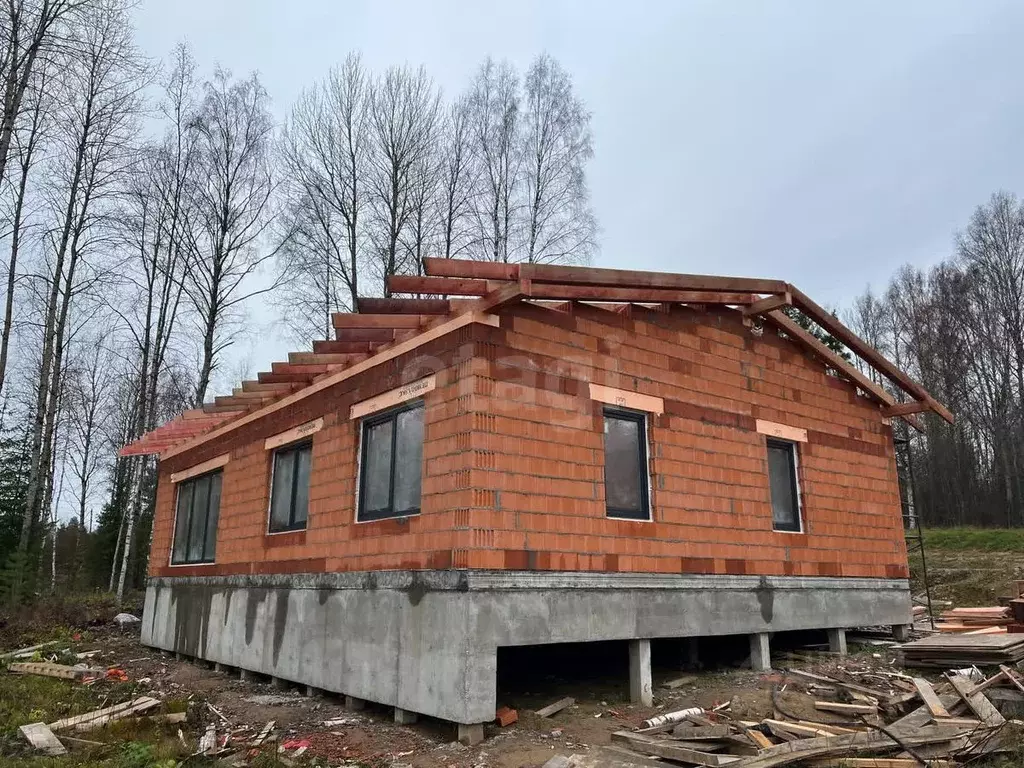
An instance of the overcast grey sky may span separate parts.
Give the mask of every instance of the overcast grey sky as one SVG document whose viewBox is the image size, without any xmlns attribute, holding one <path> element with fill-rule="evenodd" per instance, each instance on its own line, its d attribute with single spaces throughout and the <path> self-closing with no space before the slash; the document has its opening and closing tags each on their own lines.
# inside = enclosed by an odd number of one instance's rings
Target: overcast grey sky
<svg viewBox="0 0 1024 768">
<path fill-rule="evenodd" d="M 374 70 L 396 63 L 423 64 L 449 95 L 463 89 L 484 57 L 507 58 L 523 68 L 536 53 L 547 51 L 563 62 L 592 113 L 596 152 L 588 173 L 601 233 L 597 266 L 786 278 L 828 305 L 845 305 L 869 283 L 881 288 L 902 262 L 928 265 L 950 253 L 952 234 L 995 189 L 1021 190 L 1024 46 L 1020 45 L 1024 2 L 721 2 L 564 2 L 529 0 L 501 4 L 480 2 L 332 2 L 328 0 L 144 0 L 137 16 L 139 40 L 150 55 L 163 56 L 179 41 L 187 38 L 205 72 L 217 62 L 239 73 L 259 70 L 280 117 L 299 93 L 355 49 Z M 259 367 L 270 361 L 262 346 L 251 359 Z"/>
</svg>

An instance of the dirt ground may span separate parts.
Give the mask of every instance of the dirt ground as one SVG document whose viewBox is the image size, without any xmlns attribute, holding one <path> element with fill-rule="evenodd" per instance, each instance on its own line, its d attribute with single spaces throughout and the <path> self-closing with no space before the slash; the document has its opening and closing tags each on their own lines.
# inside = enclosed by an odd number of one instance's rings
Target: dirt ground
<svg viewBox="0 0 1024 768">
<path fill-rule="evenodd" d="M 137 630 L 96 629 L 74 649 L 103 649 L 93 664 L 123 668 L 139 694 L 189 704 L 188 738 L 195 739 L 210 722 L 222 729 L 248 727 L 247 733 L 257 733 L 267 721 L 275 720 L 279 743 L 309 744 L 302 763 L 323 765 L 410 766 L 417 768 L 522 768 L 541 765 L 555 754 L 570 754 L 609 744 L 612 731 L 633 728 L 652 715 L 694 706 L 709 708 L 728 703 L 732 715 L 752 720 L 772 716 L 774 709 L 802 718 L 824 720 L 799 682 L 787 680 L 782 673 L 760 674 L 735 666 L 744 656 L 741 649 L 704 648 L 704 655 L 716 664 L 714 669 L 682 671 L 683 649 L 667 643 L 655 646 L 655 700 L 652 709 L 631 705 L 627 696 L 625 643 L 607 643 L 527 649 L 499 653 L 499 704 L 516 708 L 520 721 L 506 728 L 487 724 L 485 742 L 472 748 L 457 743 L 453 724 L 426 718 L 410 726 L 395 725 L 391 708 L 371 705 L 363 711 L 346 711 L 341 698 L 331 695 L 305 696 L 301 689 L 278 690 L 268 682 L 241 682 L 236 674 L 215 671 L 202 661 L 176 660 L 174 656 L 140 645 Z M 779 653 L 777 662 L 830 673 L 844 668 L 858 671 L 891 669 L 893 660 L 884 648 L 876 646 L 842 659 L 824 654 L 787 660 Z M 577 704 L 545 720 L 533 711 L 564 696 L 575 697 Z M 670 691 L 662 683 L 685 675 L 693 680 Z M 799 646 L 816 636 L 791 638 Z M 773 643 L 773 654 L 785 643 Z M 781 691 L 773 703 L 773 688 Z M 328 727 L 324 721 L 341 719 Z"/>
</svg>

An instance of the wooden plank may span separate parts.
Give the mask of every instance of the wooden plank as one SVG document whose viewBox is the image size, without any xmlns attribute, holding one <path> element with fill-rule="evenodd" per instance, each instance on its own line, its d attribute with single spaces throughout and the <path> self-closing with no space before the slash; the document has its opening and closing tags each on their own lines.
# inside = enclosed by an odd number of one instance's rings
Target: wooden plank
<svg viewBox="0 0 1024 768">
<path fill-rule="evenodd" d="M 953 415 L 939 403 L 918 383 L 894 365 L 879 352 L 861 339 L 829 312 L 822 308 L 801 291 L 792 286 L 788 286 L 793 298 L 794 305 L 820 326 L 842 342 L 860 357 L 902 389 L 917 400 L 924 402 L 942 418 L 949 423 L 953 423 Z"/>
<path fill-rule="evenodd" d="M 725 724 L 706 726 L 694 726 L 687 724 L 676 724 L 672 730 L 672 734 L 677 737 L 684 740 L 711 740 L 720 739 L 731 734 L 732 730 L 730 726 Z"/>
<path fill-rule="evenodd" d="M 664 413 L 664 402 L 662 398 L 595 384 L 591 382 L 589 386 L 589 394 L 591 399 L 600 402 L 611 405 L 658 414 Z"/>
<path fill-rule="evenodd" d="M 436 388 L 436 376 L 432 374 L 426 377 L 354 404 L 350 408 L 349 419 L 355 419 L 393 407 L 412 399 L 420 397 Z"/>
<path fill-rule="evenodd" d="M 323 428 L 324 422 L 323 416 L 272 436 L 265 439 L 264 444 L 264 450 L 273 450 L 284 445 L 301 440 L 320 431 Z"/>
<path fill-rule="evenodd" d="M 536 711 L 535 714 L 542 718 L 546 718 L 575 704 L 575 699 L 571 697 L 565 697 Z"/>
<path fill-rule="evenodd" d="M 814 701 L 815 708 L 822 711 L 844 714 L 873 714 L 877 713 L 877 706 L 866 704 L 849 704 L 836 702 L 822 701 Z"/>
<path fill-rule="evenodd" d="M 540 300 L 584 301 L 600 302 L 654 303 L 663 304 L 750 305 L 758 298 L 756 294 L 739 292 L 693 291 L 667 289 L 572 285 L 563 285 L 533 282 L 530 288 L 530 298 Z M 502 284 L 492 280 L 488 285 L 495 289 Z"/>
<path fill-rule="evenodd" d="M 998 726 L 1005 723 L 1005 719 L 986 697 L 983 693 L 971 693 L 974 686 L 969 679 L 956 675 L 945 675 L 957 692 L 964 700 L 968 706 L 987 726 Z"/>
<path fill-rule="evenodd" d="M 317 354 L 363 354 L 370 353 L 375 346 L 375 342 L 357 341 L 317 340 L 313 342 L 313 352 Z"/>
<path fill-rule="evenodd" d="M 386 279 L 386 284 L 390 293 L 411 293 L 468 296 L 484 296 L 492 289 L 488 287 L 487 281 L 483 279 L 463 278 L 454 278 L 434 276 L 421 276 L 391 275 Z"/>
<path fill-rule="evenodd" d="M 884 698 L 886 694 L 875 689 L 855 683 L 852 683 L 795 668 L 791 668 L 786 670 L 788 674 L 816 681 L 824 684 L 841 687 L 851 691 L 857 692 L 877 698 Z"/>
<path fill-rule="evenodd" d="M 754 728 L 744 729 L 744 733 L 761 749 L 769 748 L 776 745 L 767 736 L 760 731 Z"/>
<path fill-rule="evenodd" d="M 430 257 L 422 259 L 424 272 L 429 276 L 465 278 L 503 281 L 518 280 L 519 276 L 519 265 L 500 262 L 495 262 Z"/>
<path fill-rule="evenodd" d="M 376 367 L 468 325 L 477 324 L 496 326 L 500 323 L 498 316 L 476 313 L 466 313 L 447 320 L 411 338 L 379 352 L 363 361 L 350 366 L 319 379 L 307 387 L 273 402 L 257 411 L 252 412 L 187 442 L 177 444 L 160 455 L 163 460 L 192 449 L 209 441 L 223 436 L 241 427 L 317 394 L 350 378 Z"/>
<path fill-rule="evenodd" d="M 883 415 L 887 417 L 894 417 L 914 414 L 930 410 L 929 406 L 925 403 L 918 401 L 910 401 L 912 402 L 898 403 L 883 409 Z"/>
<path fill-rule="evenodd" d="M 26 740 L 36 749 L 49 756 L 59 756 L 67 754 L 67 750 L 45 723 L 38 722 L 19 726 L 19 731 Z"/>
<path fill-rule="evenodd" d="M 295 365 L 334 365 L 336 366 L 345 365 L 365 359 L 366 354 L 358 353 L 333 353 L 299 352 L 292 352 L 288 354 L 288 363 Z"/>
<path fill-rule="evenodd" d="M 369 328 L 416 329 L 437 317 L 433 315 L 401 314 L 339 313 L 332 313 L 332 324 L 335 329 L 344 328 Z"/>
<path fill-rule="evenodd" d="M 756 431 L 761 434 L 795 442 L 808 442 L 807 430 L 773 422 L 757 419 L 755 422 Z"/>
<path fill-rule="evenodd" d="M 447 299 L 420 299 L 398 298 L 358 298 L 357 303 L 357 308 L 360 313 L 379 314 L 446 315 L 452 311 L 451 305 Z"/>
<path fill-rule="evenodd" d="M 143 696 L 135 699 L 75 716 L 62 719 L 49 724 L 49 728 L 54 731 L 72 728 L 79 730 L 86 730 L 126 716 L 130 713 L 142 712 L 160 706 L 160 701 L 154 698 Z"/>
<path fill-rule="evenodd" d="M 834 735 L 828 731 L 817 727 L 817 724 L 809 725 L 774 719 L 766 719 L 761 722 L 773 733 L 781 738 L 785 738 L 779 732 L 786 732 L 801 738 L 809 738 L 821 736 Z"/>
<path fill-rule="evenodd" d="M 692 675 L 685 675 L 680 677 L 667 681 L 662 684 L 662 687 L 670 689 L 675 689 L 695 682 L 697 678 Z"/>
<path fill-rule="evenodd" d="M 382 343 L 394 340 L 396 332 L 394 329 L 384 328 L 335 328 L 335 339 L 339 341 L 364 342 L 373 342 Z"/>
<path fill-rule="evenodd" d="M 883 748 L 898 748 L 899 744 L 890 737 L 874 730 L 837 736 L 825 736 L 793 741 L 763 750 L 758 756 L 743 760 L 743 768 L 768 768 L 816 758 L 838 755 L 850 756 Z M 963 729 L 934 726 L 928 726 L 909 732 L 896 733 L 902 745 L 912 747 L 920 745 L 947 741 L 961 734 Z"/>
<path fill-rule="evenodd" d="M 947 718 L 951 715 L 942 704 L 929 681 L 920 677 L 915 677 L 913 681 L 918 692 L 922 700 L 929 711 L 934 717 L 940 717 Z"/>
<path fill-rule="evenodd" d="M 998 684 L 1004 677 L 1010 677 L 1007 674 L 1008 668 L 1004 665 L 1000 665 L 1000 672 L 988 678 L 981 683 L 973 687 L 970 692 L 972 694 L 981 692 L 994 685 Z"/>
<path fill-rule="evenodd" d="M 913 758 L 860 758 L 838 757 L 809 761 L 809 765 L 819 768 L 920 768 L 921 763 Z M 927 768 L 955 768 L 957 763 L 947 760 L 928 760 Z"/>
<path fill-rule="evenodd" d="M 746 307 L 743 311 L 743 315 L 747 317 L 761 314 L 783 308 L 792 304 L 792 295 L 788 292 L 771 296 L 761 299 Z"/>
<path fill-rule="evenodd" d="M 83 679 L 94 679 L 104 676 L 104 669 L 82 668 L 48 662 L 19 662 L 8 665 L 8 671 L 17 674 L 28 674 L 55 678 L 76 680 Z"/>
<path fill-rule="evenodd" d="M 716 754 L 700 751 L 677 745 L 670 741 L 658 739 L 625 731 L 618 731 L 611 734 L 612 741 L 624 744 L 641 753 L 678 761 L 715 768 L 737 762 L 742 758 L 733 756 Z"/>
<path fill-rule="evenodd" d="M 1000 665 L 999 667 L 1004 676 L 1015 686 L 1022 692 L 1024 692 L 1024 685 L 1018 676 L 1017 673 L 1004 665 Z"/>
<path fill-rule="evenodd" d="M 54 640 L 39 644 L 22 648 L 12 651 L 0 654 L 0 660 L 4 660 L 33 654 L 37 651 L 59 644 L 62 641 Z"/>
</svg>

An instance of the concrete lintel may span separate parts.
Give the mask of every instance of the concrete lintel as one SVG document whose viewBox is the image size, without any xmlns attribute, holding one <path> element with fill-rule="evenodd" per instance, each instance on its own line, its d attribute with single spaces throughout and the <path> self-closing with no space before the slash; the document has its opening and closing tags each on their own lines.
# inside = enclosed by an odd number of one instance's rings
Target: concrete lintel
<svg viewBox="0 0 1024 768">
<path fill-rule="evenodd" d="M 415 723 L 418 719 L 418 714 L 398 707 L 394 707 L 394 722 L 397 724 L 407 725 Z"/>
<path fill-rule="evenodd" d="M 653 691 L 651 671 L 651 650 L 649 638 L 629 641 L 629 683 L 630 701 L 649 707 L 653 705 Z"/>
<path fill-rule="evenodd" d="M 840 655 L 847 655 L 847 645 L 846 630 L 843 628 L 831 628 L 827 630 L 829 646 L 829 650 Z"/>
<path fill-rule="evenodd" d="M 768 633 L 752 633 L 750 637 L 751 667 L 755 671 L 768 671 L 771 669 L 770 648 L 770 637 Z"/>
<path fill-rule="evenodd" d="M 480 743 L 484 740 L 484 728 L 481 722 L 476 724 L 458 724 L 458 731 L 457 738 L 460 743 L 467 746 L 474 746 Z"/>
</svg>

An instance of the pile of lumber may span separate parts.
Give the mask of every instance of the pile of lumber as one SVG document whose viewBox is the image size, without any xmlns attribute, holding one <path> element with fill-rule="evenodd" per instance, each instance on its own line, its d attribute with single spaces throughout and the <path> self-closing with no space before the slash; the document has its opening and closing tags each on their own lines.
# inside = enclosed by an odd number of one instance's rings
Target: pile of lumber
<svg viewBox="0 0 1024 768">
<path fill-rule="evenodd" d="M 973 665 L 1014 664 L 1024 659 L 1024 634 L 1009 633 L 980 635 L 964 634 L 938 634 L 912 641 L 899 647 L 904 667 L 931 667 L 945 669 Z"/>
<path fill-rule="evenodd" d="M 646 720 L 642 729 L 612 733 L 613 746 L 601 758 L 593 755 L 562 758 L 559 764 L 567 768 L 622 768 L 649 764 L 648 759 L 715 768 L 769 768 L 796 763 L 853 768 L 915 768 L 925 763 L 945 768 L 996 751 L 1005 721 L 983 692 L 992 685 L 1012 685 L 1024 689 L 1024 683 L 1006 666 L 996 676 L 979 684 L 952 673 L 936 686 L 923 678 L 892 675 L 873 685 L 790 669 L 788 685 L 800 684 L 815 694 L 814 708 L 833 717 L 842 716 L 840 723 L 811 721 L 788 715 L 778 696 L 774 696 L 775 717 L 754 721 L 738 718 L 719 708 L 710 712 L 695 707 Z"/>
<path fill-rule="evenodd" d="M 1005 628 L 1014 622 L 1009 608 L 1001 606 L 990 607 L 963 607 L 953 608 L 940 614 L 939 621 L 934 628 L 940 632 L 949 633 L 980 634 L 998 634 L 1007 632 Z"/>
</svg>

